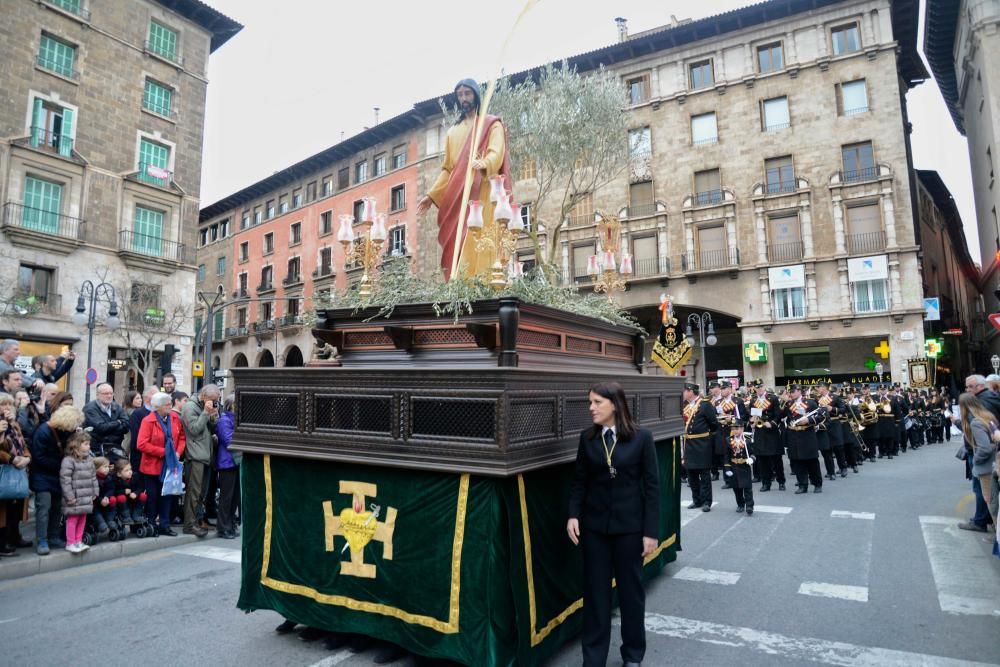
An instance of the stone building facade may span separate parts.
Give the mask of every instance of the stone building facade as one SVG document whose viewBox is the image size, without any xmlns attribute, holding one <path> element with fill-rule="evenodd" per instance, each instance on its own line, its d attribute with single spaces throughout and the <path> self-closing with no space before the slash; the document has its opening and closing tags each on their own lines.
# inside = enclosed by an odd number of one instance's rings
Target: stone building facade
<svg viewBox="0 0 1000 667">
<path fill-rule="evenodd" d="M 928 0 L 925 11 L 924 50 L 938 85 L 958 130 L 967 137 L 980 246 L 977 259 L 981 262 L 983 291 L 987 313 L 1000 313 L 1000 301 L 993 292 L 1000 287 L 1000 217 L 1000 191 L 994 175 L 998 158 L 994 152 L 1000 135 L 1000 5 L 994 0 L 966 0 L 962 2 L 943 0 Z M 988 345 L 993 353 L 1000 352 L 1000 332 L 987 326 Z"/>
<path fill-rule="evenodd" d="M 3 0 L 0 52 L 0 199 L 3 203 L 0 284 L 5 305 L 1 336 L 19 338 L 25 357 L 72 347 L 79 359 L 69 378 L 69 389 L 83 400 L 88 329 L 70 324 L 79 299 L 89 314 L 90 298 L 81 292 L 85 281 L 108 283 L 115 291 L 98 289 L 91 364 L 99 379 L 113 382 L 118 394 L 142 384 L 134 372 L 114 369 L 107 359 L 125 358 L 123 336 L 103 326 L 114 302 L 120 311 L 139 300 L 153 322 L 169 309 L 193 310 L 195 271 L 194 243 L 197 227 L 208 56 L 243 27 L 196 0 L 132 0 L 110 4 L 76 0 Z M 189 316 L 174 333 L 172 342 L 181 352 L 174 358 L 182 388 L 190 388 L 188 371 L 193 323 Z"/>
<path fill-rule="evenodd" d="M 312 351 L 308 312 L 361 277 L 362 269 L 356 262 L 346 262 L 345 246 L 337 240 L 342 215 L 352 215 L 360 222 L 359 208 L 364 197 L 374 197 L 378 212 L 387 214 L 385 256 L 414 260 L 417 174 L 420 169 L 414 131 L 421 121 L 411 112 L 380 124 L 204 208 L 201 213 L 198 254 L 198 289 L 208 298 L 222 287 L 224 300 L 212 316 L 212 352 L 206 360 L 225 378 L 225 370 L 235 366 L 302 366 Z M 201 326 L 208 312 L 201 304 L 196 318 L 201 346 L 206 340 Z M 354 224 L 354 234 L 361 233 L 361 225 Z M 219 231 L 223 228 L 233 231 L 224 237 Z"/>
<path fill-rule="evenodd" d="M 916 201 L 904 92 L 928 76 L 916 52 L 916 3 L 910 0 L 797 0 L 762 3 L 706 19 L 682 22 L 628 37 L 610 46 L 568 59 L 582 74 L 602 66 L 620 75 L 628 96 L 630 145 L 639 147 L 620 179 L 591 194 L 574 214 L 559 239 L 559 257 L 535 258 L 527 241 L 518 252 L 521 260 L 552 259 L 565 283 L 591 289 L 586 260 L 596 249 L 595 208 L 619 213 L 626 246 L 634 259 L 635 273 L 626 292 L 615 295 L 651 332 L 656 332 L 660 294 L 670 293 L 684 322 L 692 315 L 692 334 L 699 346 L 686 373 L 703 380 L 729 369 L 744 379 L 762 378 L 769 383 L 830 377 L 837 380 L 870 378 L 877 358 L 887 379 L 902 381 L 905 359 L 923 355 L 922 277 L 915 214 Z M 412 120 L 418 198 L 438 175 L 445 130 L 436 98 L 418 103 L 403 116 Z M 414 267 L 430 277 L 440 258 L 433 213 L 415 221 Z M 265 204 L 290 184 L 271 187 L 269 179 L 251 187 L 255 199 L 202 211 L 203 224 Z M 515 200 L 529 205 L 529 221 L 542 235 L 554 212 L 530 202 L 531 183 L 522 178 L 515 184 Z M 353 165 L 368 148 L 343 143 L 333 148 L 343 165 Z M 306 182 L 334 163 L 329 161 L 298 180 Z M 710 326 L 716 345 L 699 345 Z M 531 176 L 515 164 L 518 176 Z"/>
</svg>

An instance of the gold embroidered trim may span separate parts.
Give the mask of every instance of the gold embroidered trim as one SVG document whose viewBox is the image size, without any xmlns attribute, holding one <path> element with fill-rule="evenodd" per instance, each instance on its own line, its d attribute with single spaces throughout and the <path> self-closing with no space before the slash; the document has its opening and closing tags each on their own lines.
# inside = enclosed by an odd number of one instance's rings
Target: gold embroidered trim
<svg viewBox="0 0 1000 667">
<path fill-rule="evenodd" d="M 530 643 L 533 648 L 539 644 L 571 615 L 583 607 L 583 601 L 582 597 L 576 600 L 541 629 L 536 631 L 537 623 L 537 611 L 536 607 L 530 532 L 528 522 L 528 515 L 523 474 L 517 475 L 523 538 L 524 541 L 529 610 L 530 636 Z M 659 556 L 662 551 L 676 542 L 676 533 L 666 539 L 649 555 L 644 560 L 643 565 L 647 564 Z M 613 579 L 612 587 L 617 583 Z"/>
<path fill-rule="evenodd" d="M 265 527 L 261 584 L 280 592 L 307 597 L 319 603 L 345 607 L 352 610 L 378 614 L 395 618 L 407 623 L 424 626 L 445 634 L 456 634 L 459 630 L 459 604 L 461 563 L 469 485 L 469 474 L 463 474 L 460 479 L 456 512 L 456 521 L 452 555 L 451 584 L 449 603 L 449 617 L 446 622 L 426 615 L 414 614 L 392 606 L 379 603 L 358 600 L 340 595 L 325 594 L 307 586 L 281 581 L 268 576 L 271 546 L 273 519 L 272 504 L 273 500 L 270 461 L 270 455 L 264 455 L 265 506 Z"/>
</svg>

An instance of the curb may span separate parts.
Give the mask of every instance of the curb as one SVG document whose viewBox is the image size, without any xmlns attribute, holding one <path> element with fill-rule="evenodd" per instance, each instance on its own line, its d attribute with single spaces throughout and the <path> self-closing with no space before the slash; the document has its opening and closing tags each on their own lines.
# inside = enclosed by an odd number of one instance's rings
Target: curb
<svg viewBox="0 0 1000 667">
<path fill-rule="evenodd" d="M 54 549 L 48 556 L 40 556 L 35 553 L 34 547 L 18 550 L 18 556 L 0 559 L 0 581 L 12 580 L 112 560 L 131 557 L 157 550 L 177 547 L 204 540 L 193 535 L 179 534 L 175 537 L 136 538 L 131 536 L 119 542 L 103 542 L 80 554 L 71 554 L 62 548 Z"/>
</svg>

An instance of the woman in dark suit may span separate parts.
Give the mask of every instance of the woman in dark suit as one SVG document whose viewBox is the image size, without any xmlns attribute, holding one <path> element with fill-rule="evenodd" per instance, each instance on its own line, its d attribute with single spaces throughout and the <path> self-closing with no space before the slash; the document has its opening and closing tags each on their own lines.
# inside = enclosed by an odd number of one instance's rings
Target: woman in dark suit
<svg viewBox="0 0 1000 667">
<path fill-rule="evenodd" d="M 584 666 L 605 666 L 608 655 L 611 631 L 611 585 L 613 576 L 617 581 L 621 614 L 622 658 L 627 667 L 640 665 L 645 651 L 644 602 L 645 595 L 641 580 L 642 560 L 656 549 L 659 530 L 659 487 L 657 459 L 652 435 L 648 430 L 639 428 L 633 419 L 622 387 L 617 382 L 601 382 L 590 389 L 590 409 L 593 426 L 581 433 L 569 509 L 568 536 L 575 545 L 582 545 L 584 564 L 584 623 L 582 643 Z"/>
</svg>

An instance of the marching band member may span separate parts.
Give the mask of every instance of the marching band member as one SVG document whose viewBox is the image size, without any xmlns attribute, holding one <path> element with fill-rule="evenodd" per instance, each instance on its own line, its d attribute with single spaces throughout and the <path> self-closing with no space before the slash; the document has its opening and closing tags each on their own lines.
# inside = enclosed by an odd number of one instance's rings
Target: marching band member
<svg viewBox="0 0 1000 667">
<path fill-rule="evenodd" d="M 753 434 L 753 446 L 754 456 L 758 459 L 762 485 L 759 491 L 766 492 L 771 491 L 772 481 L 776 478 L 779 485 L 778 489 L 784 492 L 786 480 L 783 463 L 784 450 L 781 435 L 778 428 L 780 423 L 779 402 L 777 396 L 767 391 L 761 379 L 753 381 L 754 394 L 748 403 L 747 411 Z"/>
<path fill-rule="evenodd" d="M 752 516 L 754 511 L 752 472 L 753 459 L 744 436 L 744 427 L 740 421 L 736 421 L 732 426 L 726 453 L 726 460 L 724 466 L 724 476 L 731 481 L 731 488 L 733 489 L 737 505 L 737 512 L 746 512 L 747 516 Z"/>
<path fill-rule="evenodd" d="M 814 485 L 814 493 L 821 493 L 823 483 L 819 465 L 819 450 L 814 427 L 824 419 L 815 401 L 803 398 L 800 385 L 791 385 L 787 393 L 789 398 L 783 412 L 783 420 L 786 426 L 788 453 L 797 481 L 796 494 L 808 493 L 809 481 Z"/>
<path fill-rule="evenodd" d="M 711 511 L 712 499 L 712 488 L 710 470 L 713 464 L 713 440 L 711 436 L 719 427 L 716 410 L 712 407 L 710 399 L 700 395 L 700 387 L 694 383 L 685 383 L 683 393 L 685 404 L 682 415 L 685 422 L 685 430 L 682 442 L 682 463 L 687 468 L 690 487 L 692 492 L 692 502 L 687 509 L 701 508 L 705 512 Z"/>
</svg>

